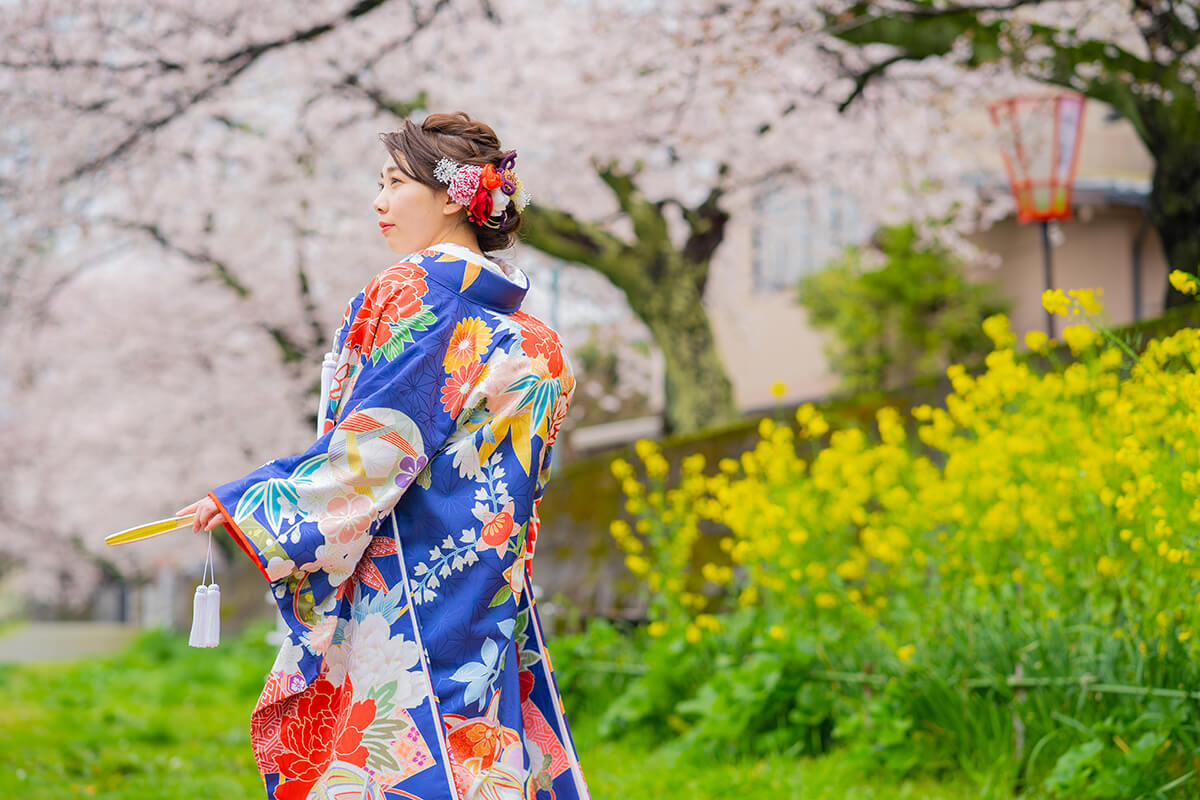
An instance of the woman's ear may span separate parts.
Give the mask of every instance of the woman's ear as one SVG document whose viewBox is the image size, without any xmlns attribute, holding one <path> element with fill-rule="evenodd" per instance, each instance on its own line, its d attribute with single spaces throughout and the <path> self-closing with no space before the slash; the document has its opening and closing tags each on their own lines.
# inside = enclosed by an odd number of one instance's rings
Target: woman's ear
<svg viewBox="0 0 1200 800">
<path fill-rule="evenodd" d="M 442 213 L 446 216 L 453 216 L 457 214 L 465 208 L 463 205 L 454 201 L 449 197 L 448 192 L 442 192 L 442 198 L 443 202 L 442 209 Z"/>
</svg>

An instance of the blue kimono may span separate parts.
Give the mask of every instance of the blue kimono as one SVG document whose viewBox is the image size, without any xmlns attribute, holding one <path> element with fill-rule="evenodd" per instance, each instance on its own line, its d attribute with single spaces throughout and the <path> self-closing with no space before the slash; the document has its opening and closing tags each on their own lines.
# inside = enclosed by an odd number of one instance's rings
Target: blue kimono
<svg viewBox="0 0 1200 800">
<path fill-rule="evenodd" d="M 270 462 L 212 491 L 226 529 L 264 574 L 289 630 L 251 718 L 252 745 L 269 799 L 564 800 L 589 797 L 560 698 L 532 591 L 531 563 L 538 531 L 537 507 L 551 472 L 553 443 L 575 392 L 573 370 L 554 331 L 519 308 L 529 286 L 526 273 L 503 261 L 485 259 L 458 245 L 440 244 L 405 258 L 380 273 L 350 302 L 328 358 L 332 374 L 322 397 L 322 434 L 306 451 Z"/>
</svg>

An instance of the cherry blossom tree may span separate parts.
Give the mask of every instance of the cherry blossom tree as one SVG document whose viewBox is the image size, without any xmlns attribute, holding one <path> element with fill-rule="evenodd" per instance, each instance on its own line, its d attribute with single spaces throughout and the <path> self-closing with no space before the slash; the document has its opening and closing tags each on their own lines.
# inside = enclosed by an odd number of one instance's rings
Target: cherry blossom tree
<svg viewBox="0 0 1200 800">
<path fill-rule="evenodd" d="M 374 137 L 384 127 L 353 84 L 377 60 L 402 52 L 442 14 L 487 14 L 487 5 L 375 0 L 315 3 L 134 3 L 30 2 L 7 8 L 0 38 L 0 111 L 6 121 L 0 147 L 0 210 L 6 245 L 0 259 L 0 327 L 8 344 L 0 390 L 6 412 L 0 430 L 12 469 L 0 492 L 0 563 L 21 569 L 20 591 L 74 605 L 83 603 L 106 570 L 138 578 L 173 556 L 177 564 L 203 554 L 200 540 L 105 550 L 103 534 L 166 515 L 255 463 L 305 447 L 315 410 L 315 371 L 346 301 L 395 256 L 371 238 L 376 175 L 386 154 Z"/>
<path fill-rule="evenodd" d="M 621 292 L 664 353 L 668 427 L 680 432 L 729 418 L 735 411 L 704 308 L 712 266 L 731 217 L 748 209 L 748 199 L 781 181 L 838 184 L 878 221 L 953 218 L 960 233 L 1003 212 L 1006 202 L 985 208 L 959 175 L 976 168 L 972 144 L 952 123 L 984 94 L 1023 85 L 1003 68 L 963 71 L 943 59 L 899 66 L 842 114 L 839 109 L 870 54 L 829 34 L 818 4 L 752 3 L 719 6 L 697 0 L 567 4 L 430 0 L 299 3 L 83 3 L 58 0 L 18 5 L 0 35 L 0 109 L 7 121 L 0 150 L 0 213 L 8 246 L 0 256 L 0 327 L 8 344 L 0 430 L 16 476 L 0 490 L 0 551 L 48 594 L 86 598 L 103 533 L 168 513 L 261 460 L 305 446 L 312 415 L 276 411 L 314 406 L 316 369 L 345 301 L 391 258 L 377 238 L 370 203 L 385 154 L 376 136 L 410 113 L 461 108 L 496 126 L 533 194 L 526 241 L 535 248 L 601 273 Z M 147 550 L 102 554 L 125 575 L 151 569 Z"/>
<path fill-rule="evenodd" d="M 869 218 L 955 218 L 965 232 L 981 214 L 995 216 L 1007 201 L 980 210 L 978 195 L 958 178 L 979 165 L 969 154 L 975 146 L 948 122 L 977 103 L 980 87 L 1022 85 L 1008 75 L 972 75 L 931 63 L 912 70 L 844 115 L 838 109 L 860 63 L 855 50 L 819 28 L 824 19 L 815 3 L 631 2 L 556 6 L 516 2 L 504 5 L 504 28 L 492 31 L 484 19 L 424 38 L 420 46 L 436 49 L 454 67 L 427 79 L 430 97 L 467 98 L 542 157 L 533 165 L 542 202 L 532 210 L 525 240 L 542 251 L 597 269 L 623 292 L 631 309 L 651 330 L 666 364 L 666 430 L 685 433 L 736 417 L 731 388 L 716 350 L 704 303 L 713 263 L 732 213 L 747 210 L 747 198 L 783 181 L 847 187 Z M 375 98 L 386 98 L 387 89 L 375 82 Z M 452 83 L 439 86 L 429 80 L 448 75 Z M 616 52 L 622 53 L 622 67 L 613 68 Z"/>
</svg>

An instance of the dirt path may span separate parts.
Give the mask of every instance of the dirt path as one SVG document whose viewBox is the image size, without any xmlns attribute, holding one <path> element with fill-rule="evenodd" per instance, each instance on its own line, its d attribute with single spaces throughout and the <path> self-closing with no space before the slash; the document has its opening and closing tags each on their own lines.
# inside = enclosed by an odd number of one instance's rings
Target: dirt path
<svg viewBox="0 0 1200 800">
<path fill-rule="evenodd" d="M 110 654 L 124 648 L 140 630 L 137 626 L 108 623 L 82 622 L 31 622 L 0 632 L 0 663 L 25 663 L 81 659 L 90 656 Z"/>
</svg>

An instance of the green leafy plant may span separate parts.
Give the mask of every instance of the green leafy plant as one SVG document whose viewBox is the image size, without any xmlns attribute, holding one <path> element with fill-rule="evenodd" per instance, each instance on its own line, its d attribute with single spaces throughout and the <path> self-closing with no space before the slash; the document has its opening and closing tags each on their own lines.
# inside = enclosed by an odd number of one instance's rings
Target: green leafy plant
<svg viewBox="0 0 1200 800">
<path fill-rule="evenodd" d="M 851 246 L 825 269 L 802 278 L 797 288 L 797 301 L 807 310 L 812 326 L 832 334 L 825 350 L 846 391 L 874 390 L 903 384 L 915 378 L 943 371 L 951 363 L 974 360 L 990 350 L 990 342 L 979 325 L 986 317 L 1007 312 L 1010 306 L 993 283 L 967 281 L 955 257 L 938 246 L 921 244 L 912 225 L 882 228 L 871 247 Z"/>
</svg>

